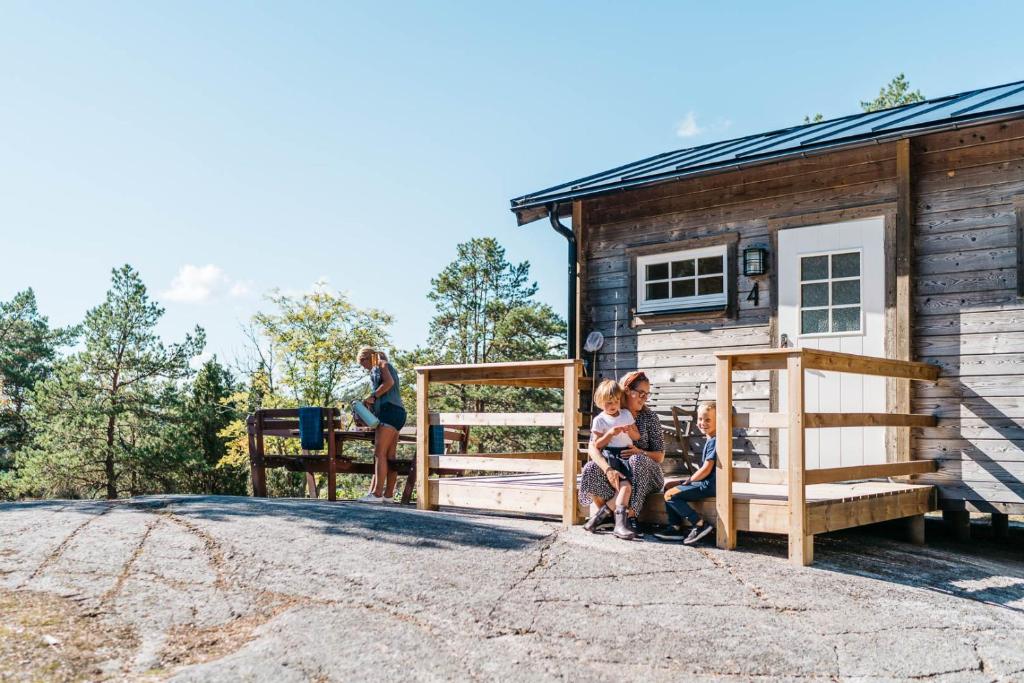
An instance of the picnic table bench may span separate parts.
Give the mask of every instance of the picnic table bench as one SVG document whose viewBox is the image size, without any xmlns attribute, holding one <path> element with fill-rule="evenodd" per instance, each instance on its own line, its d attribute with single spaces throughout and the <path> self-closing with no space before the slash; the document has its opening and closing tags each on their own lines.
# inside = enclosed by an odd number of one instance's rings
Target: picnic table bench
<svg viewBox="0 0 1024 683">
<path fill-rule="evenodd" d="M 254 496 L 267 497 L 266 468 L 283 468 L 289 471 L 306 473 L 307 489 L 309 497 L 318 498 L 315 474 L 326 474 L 328 479 L 328 500 L 336 501 L 336 474 L 374 474 L 374 462 L 358 462 L 344 453 L 346 443 L 359 441 L 373 443 L 375 436 L 375 430 L 346 428 L 344 424 L 344 412 L 335 408 L 321 408 L 324 442 L 324 449 L 320 451 L 305 451 L 299 454 L 266 453 L 266 437 L 299 438 L 298 408 L 292 409 L 261 409 L 250 415 L 246 420 L 251 476 Z M 401 503 L 410 503 L 415 480 L 415 459 L 389 459 L 389 467 L 406 477 Z M 449 427 L 444 430 L 445 453 L 465 453 L 468 448 L 469 427 Z M 406 427 L 399 432 L 399 444 L 416 444 L 416 427 Z"/>
</svg>

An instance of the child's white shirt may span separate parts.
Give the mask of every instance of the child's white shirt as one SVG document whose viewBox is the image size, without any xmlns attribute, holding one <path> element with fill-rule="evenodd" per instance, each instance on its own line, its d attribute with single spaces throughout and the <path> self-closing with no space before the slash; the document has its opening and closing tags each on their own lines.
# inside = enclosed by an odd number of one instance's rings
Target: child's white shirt
<svg viewBox="0 0 1024 683">
<path fill-rule="evenodd" d="M 620 409 L 618 415 L 612 416 L 603 411 L 594 418 L 592 424 L 591 431 L 596 433 L 605 434 L 613 428 L 621 426 L 629 426 L 636 423 L 632 415 L 628 410 Z M 621 433 L 615 435 L 607 445 L 616 448 L 625 448 L 631 446 L 633 443 L 632 439 L 625 433 Z"/>
</svg>

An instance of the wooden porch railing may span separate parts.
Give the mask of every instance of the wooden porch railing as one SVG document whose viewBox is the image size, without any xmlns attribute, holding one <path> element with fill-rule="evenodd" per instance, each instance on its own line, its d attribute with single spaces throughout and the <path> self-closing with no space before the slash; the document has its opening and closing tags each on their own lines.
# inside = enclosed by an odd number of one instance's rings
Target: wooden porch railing
<svg viewBox="0 0 1024 683">
<path fill-rule="evenodd" d="M 430 478 L 431 473 L 468 470 L 489 472 L 516 473 L 562 474 L 563 484 L 560 509 L 542 509 L 534 511 L 562 515 L 564 524 L 571 525 L 578 521 L 576 497 L 577 480 L 580 464 L 577 439 L 580 423 L 580 390 L 590 385 L 590 379 L 583 376 L 583 362 L 576 360 L 553 360 L 546 361 L 417 367 L 417 461 L 416 472 L 419 510 L 438 509 L 437 492 L 441 491 L 439 480 Z M 562 451 L 473 454 L 450 456 L 429 454 L 426 424 L 439 425 L 533 427 L 554 427 L 563 429 Z M 564 403 L 562 412 L 522 413 L 431 413 L 429 409 L 429 392 L 432 384 L 456 384 L 554 388 L 564 390 Z M 465 496 L 457 500 L 450 491 L 445 503 L 500 510 L 516 510 L 512 490 L 489 499 L 483 486 L 475 491 L 463 486 Z"/>
<path fill-rule="evenodd" d="M 898 413 L 807 413 L 804 400 L 804 370 L 819 370 L 935 382 L 940 369 L 929 364 L 808 349 L 767 349 L 741 352 L 716 352 L 717 458 L 719 470 L 716 483 L 717 545 L 723 548 L 734 548 L 736 544 L 736 522 L 734 513 L 733 484 L 737 473 L 732 464 L 733 432 L 735 428 L 789 429 L 787 470 L 749 470 L 744 479 L 787 484 L 789 531 L 788 553 L 791 563 L 808 566 L 813 560 L 813 535 L 809 533 L 806 486 L 877 477 L 908 475 L 929 472 L 934 469 L 933 461 L 915 461 L 807 470 L 805 459 L 805 430 L 811 428 L 883 426 L 892 427 L 914 427 L 935 426 L 935 416 Z M 752 370 L 786 371 L 788 401 L 786 412 L 733 414 L 732 404 L 732 372 Z"/>
</svg>

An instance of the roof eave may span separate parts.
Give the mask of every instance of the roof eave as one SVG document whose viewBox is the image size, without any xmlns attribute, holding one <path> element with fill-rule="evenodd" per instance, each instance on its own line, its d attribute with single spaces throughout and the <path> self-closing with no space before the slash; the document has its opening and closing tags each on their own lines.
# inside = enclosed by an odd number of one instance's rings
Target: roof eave
<svg viewBox="0 0 1024 683">
<path fill-rule="evenodd" d="M 1024 107 L 1016 107 L 1007 110 L 991 112 L 984 116 L 971 118 L 965 117 L 935 124 L 930 126 L 910 127 L 885 133 L 855 138 L 843 143 L 825 143 L 818 147 L 795 149 L 788 153 L 763 156 L 743 161 L 667 173 L 662 177 L 638 179 L 634 182 L 621 182 L 607 187 L 576 191 L 570 191 L 555 195 L 530 197 L 526 196 L 511 200 L 510 210 L 516 215 L 517 225 L 522 226 L 548 216 L 548 206 L 555 202 L 564 205 L 576 200 L 592 198 L 687 179 L 788 161 L 794 159 L 811 157 L 838 151 L 877 144 L 882 144 L 902 139 L 1019 118 L 1024 118 Z M 565 209 L 561 208 L 559 214 L 566 215 Z"/>
</svg>

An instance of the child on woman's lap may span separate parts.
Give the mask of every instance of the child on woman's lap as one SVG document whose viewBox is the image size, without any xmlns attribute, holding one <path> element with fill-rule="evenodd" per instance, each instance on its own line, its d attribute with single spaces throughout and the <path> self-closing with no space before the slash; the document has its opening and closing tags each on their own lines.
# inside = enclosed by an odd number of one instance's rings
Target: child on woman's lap
<svg viewBox="0 0 1024 683">
<path fill-rule="evenodd" d="M 594 397 L 595 403 L 603 408 L 603 412 L 594 418 L 591 429 L 591 439 L 605 461 L 602 468 L 615 492 L 613 512 L 605 505 L 595 513 L 584 527 L 588 531 L 593 531 L 610 516 L 614 515 L 615 521 L 614 533 L 618 538 L 631 539 L 636 536 L 628 526 L 627 511 L 632 491 L 632 472 L 627 459 L 621 457 L 621 453 L 632 445 L 634 440 L 641 438 L 633 417 L 628 411 L 621 409 L 622 390 L 614 380 L 606 380 L 598 387 Z"/>
</svg>

